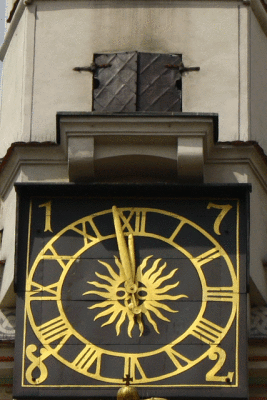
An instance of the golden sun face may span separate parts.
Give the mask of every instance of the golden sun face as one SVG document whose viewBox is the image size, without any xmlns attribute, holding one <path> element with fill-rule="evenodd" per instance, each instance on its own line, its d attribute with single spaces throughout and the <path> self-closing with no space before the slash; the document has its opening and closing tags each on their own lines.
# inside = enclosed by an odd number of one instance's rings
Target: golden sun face
<svg viewBox="0 0 267 400">
<path fill-rule="evenodd" d="M 177 314 L 178 310 L 174 310 L 162 302 L 166 300 L 177 300 L 183 297 L 188 297 L 185 295 L 170 295 L 168 292 L 179 285 L 179 281 L 173 284 L 166 284 L 166 281 L 172 278 L 179 268 L 174 269 L 168 274 L 164 276 L 163 274 L 167 264 L 165 261 L 160 267 L 161 257 L 154 261 L 150 260 L 153 256 L 152 255 L 145 258 L 140 265 L 136 268 L 135 283 L 137 289 L 135 297 L 138 308 L 138 313 L 132 313 L 132 297 L 126 289 L 124 285 L 126 280 L 123 267 L 119 259 L 115 256 L 115 262 L 119 269 L 119 275 L 115 272 L 111 265 L 105 262 L 99 260 L 97 261 L 106 267 L 108 275 L 103 275 L 96 272 L 96 276 L 103 281 L 101 282 L 95 281 L 90 281 L 89 284 L 101 290 L 91 290 L 82 294 L 84 295 L 97 294 L 106 300 L 87 308 L 92 309 L 98 308 L 103 309 L 95 318 L 109 317 L 101 326 L 105 326 L 114 323 L 117 336 L 120 334 L 122 325 L 128 317 L 128 336 L 132 338 L 132 330 L 137 321 L 141 337 L 144 330 L 144 324 L 142 320 L 142 315 L 144 315 L 157 333 L 159 332 L 155 319 L 153 319 L 153 313 L 160 319 L 169 322 L 171 321 L 162 313 L 164 311 Z M 144 272 L 144 269 L 149 265 L 150 261 L 152 265 Z"/>
</svg>

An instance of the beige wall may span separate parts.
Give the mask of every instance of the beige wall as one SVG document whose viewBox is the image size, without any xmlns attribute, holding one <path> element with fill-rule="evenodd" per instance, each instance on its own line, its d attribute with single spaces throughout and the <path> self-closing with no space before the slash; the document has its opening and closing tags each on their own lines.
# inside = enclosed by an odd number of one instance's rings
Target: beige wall
<svg viewBox="0 0 267 400">
<path fill-rule="evenodd" d="M 189 66 L 200 66 L 200 72 L 193 72 L 183 78 L 183 112 L 214 112 L 220 114 L 220 130 L 221 140 L 238 140 L 239 74 L 238 46 L 239 40 L 239 9 L 235 3 L 223 3 L 211 4 L 204 2 L 199 3 L 172 1 L 144 2 L 136 1 L 104 1 L 78 2 L 73 10 L 73 2 L 59 1 L 53 4 L 44 1 L 37 4 L 35 68 L 33 131 L 35 141 L 41 134 L 42 140 L 53 140 L 55 128 L 55 111 L 91 111 L 91 74 L 71 71 L 73 67 L 90 65 L 94 52 L 111 52 L 133 50 L 152 52 L 182 53 L 185 64 Z"/>
<path fill-rule="evenodd" d="M 248 53 L 247 48 L 248 16 L 249 8 L 237 2 L 190 2 L 175 0 L 142 1 L 136 0 L 49 1 L 39 0 L 26 7 L 18 28 L 15 32 L 6 56 L 4 70 L 3 117 L 0 136 L 5 144 L 1 149 L 0 157 L 4 155 L 9 144 L 15 140 L 36 141 L 56 140 L 55 117 L 57 111 L 92 111 L 92 75 L 88 72 L 81 73 L 73 71 L 74 66 L 89 66 L 95 52 L 138 51 L 172 53 L 182 53 L 185 66 L 200 66 L 200 72 L 192 72 L 183 78 L 183 112 L 194 112 L 219 113 L 220 126 L 220 141 L 228 141 L 248 138 L 247 106 L 247 69 Z M 25 49 L 24 59 L 20 53 Z M 23 120 L 20 115 L 22 109 Z"/>
<path fill-rule="evenodd" d="M 255 17 L 251 12 L 251 136 L 252 140 L 256 140 L 263 148 L 266 154 L 267 152 L 267 136 L 266 132 L 267 126 L 267 110 L 266 112 L 267 96 L 267 39 L 258 22 Z"/>
<path fill-rule="evenodd" d="M 8 147 L 15 141 L 25 140 L 22 130 L 23 110 L 23 105 L 24 101 L 23 96 L 23 88 L 25 76 L 24 44 L 25 24 L 25 13 L 20 20 L 16 33 L 14 34 L 4 61 L 3 67 L 2 90 L 2 102 L 0 124 L 0 140 L 1 144 L 0 149 L 0 157 L 3 157 Z"/>
</svg>

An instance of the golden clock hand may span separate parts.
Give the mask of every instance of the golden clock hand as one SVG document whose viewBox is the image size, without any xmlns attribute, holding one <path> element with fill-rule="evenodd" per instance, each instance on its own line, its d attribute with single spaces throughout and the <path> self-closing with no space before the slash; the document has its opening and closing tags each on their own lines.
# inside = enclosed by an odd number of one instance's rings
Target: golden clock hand
<svg viewBox="0 0 267 400">
<path fill-rule="evenodd" d="M 129 304 L 129 308 L 134 314 L 138 314 L 142 311 L 138 306 L 135 296 L 137 290 L 137 286 L 134 282 L 135 271 L 133 273 L 133 268 L 135 269 L 133 236 L 129 239 L 131 251 L 127 246 L 122 228 L 120 219 L 117 207 L 113 206 L 112 208 L 114 224 L 117 240 L 120 257 L 121 264 L 123 268 L 126 280 L 125 284 L 125 288 L 127 292 L 131 295 L 131 300 L 133 301 Z M 133 260 L 134 266 L 132 266 L 131 260 Z"/>
<path fill-rule="evenodd" d="M 129 254 L 131 266 L 133 280 L 135 284 L 137 284 L 136 279 L 136 269 L 135 254 L 134 243 L 134 239 L 132 234 L 129 234 L 128 239 L 128 244 Z"/>
<path fill-rule="evenodd" d="M 136 269 L 135 254 L 134 243 L 134 239 L 132 234 L 129 234 L 128 239 L 128 244 L 129 254 L 131 265 L 133 281 L 137 289 L 138 285 L 136 279 Z M 129 304 L 129 308 L 131 309 L 134 314 L 139 314 L 141 313 L 141 309 L 138 305 L 138 299 L 134 296 L 136 296 L 133 292 L 131 295 L 132 299 L 132 303 Z"/>
<path fill-rule="evenodd" d="M 112 209 L 114 224 L 116 235 L 117 240 L 120 259 L 122 265 L 126 280 L 126 284 L 125 287 L 127 292 L 130 293 L 134 293 L 137 291 L 137 287 L 134 283 L 134 277 L 132 273 L 132 269 L 130 257 L 128 249 L 123 232 L 118 211 L 117 207 L 113 205 Z"/>
</svg>

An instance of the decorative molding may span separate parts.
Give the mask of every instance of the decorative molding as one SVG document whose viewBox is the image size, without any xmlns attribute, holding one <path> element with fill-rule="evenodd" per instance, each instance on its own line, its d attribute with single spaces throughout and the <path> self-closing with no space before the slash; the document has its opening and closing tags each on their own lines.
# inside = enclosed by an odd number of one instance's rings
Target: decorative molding
<svg viewBox="0 0 267 400">
<path fill-rule="evenodd" d="M 71 120 L 65 115 L 64 120 L 69 132 L 68 139 L 63 137 L 60 145 L 51 142 L 41 143 L 32 142 L 28 143 L 14 143 L 7 152 L 0 166 L 0 197 L 4 198 L 15 182 L 20 180 L 20 174 L 26 167 L 28 172 L 33 171 L 28 178 L 29 182 L 49 181 L 54 182 L 69 182 L 68 163 L 72 175 L 77 170 L 79 176 L 79 151 L 86 151 L 82 147 L 75 150 L 73 146 L 77 137 L 82 138 L 83 132 L 89 129 L 81 119 L 78 131 L 73 123 L 71 127 Z M 148 156 L 159 154 L 153 159 L 159 161 L 163 144 L 165 148 L 165 155 L 161 162 L 169 165 L 176 169 L 175 175 L 177 180 L 177 159 L 179 155 L 177 141 L 177 132 L 169 136 L 159 132 L 155 141 L 153 137 L 153 129 L 142 136 L 132 132 L 132 128 L 128 125 L 127 139 L 123 139 L 126 131 L 116 132 L 116 125 L 113 121 L 114 136 L 108 136 L 107 131 L 94 132 L 97 143 L 92 144 L 92 133 L 90 146 L 86 150 L 87 154 L 88 170 L 95 174 L 93 167 L 96 163 L 99 170 L 99 160 L 110 158 L 111 155 L 119 157 L 121 154 L 115 152 L 117 145 L 114 138 L 120 141 L 120 147 L 128 148 L 128 153 L 125 153 L 124 162 L 131 158 L 136 159 L 133 155 L 142 159 L 144 153 L 142 148 L 146 147 L 145 151 Z M 209 144 L 207 152 L 204 145 L 204 165 L 212 166 L 218 164 L 224 165 L 247 164 L 264 189 L 267 194 L 267 158 L 258 144 L 254 142 L 226 142 L 213 145 Z M 47 170 L 52 171 L 48 178 L 44 179 L 39 173 L 46 174 Z M 67 143 L 70 137 L 74 139 L 68 151 Z M 61 176 L 55 168 L 61 168 Z M 125 171 L 125 163 L 123 165 L 121 174 Z M 132 142 L 133 148 L 126 144 Z M 137 178 L 139 176 L 137 172 L 133 172 Z M 153 180 L 157 179 L 157 175 L 153 176 Z M 92 124 L 92 130 L 96 128 Z M 167 145 L 169 139 L 169 148 Z"/>
<path fill-rule="evenodd" d="M 9 377 L 0 377 L 0 384 L 1 388 L 3 386 L 12 386 L 13 384 L 13 377 L 11 376 Z"/>
<path fill-rule="evenodd" d="M 93 178 L 98 178 L 105 175 L 108 179 L 121 176 L 123 170 L 126 176 L 132 174 L 145 177 L 148 172 L 160 177 L 159 165 L 162 172 L 180 182 L 195 183 L 202 183 L 204 178 L 204 163 L 212 149 L 216 140 L 216 128 L 217 116 L 205 114 L 186 114 L 178 113 L 153 115 L 146 113 L 105 115 L 90 113 L 58 113 L 58 140 L 68 158 L 69 180 L 76 182 L 87 181 Z"/>
<path fill-rule="evenodd" d="M 258 307 L 253 307 L 251 310 L 251 323 L 249 335 L 250 338 L 267 338 L 267 306 L 262 306 Z"/>
<path fill-rule="evenodd" d="M 8 150 L 0 166 L 0 197 L 4 198 L 5 196 L 17 180 L 20 173 L 23 168 L 28 167 L 32 168 L 32 171 L 37 170 L 38 166 L 42 166 L 44 171 L 49 167 L 53 167 L 55 176 L 51 175 L 51 180 L 60 181 L 68 180 L 67 174 L 64 176 L 56 176 L 58 172 L 55 167 L 65 167 L 67 172 L 67 161 L 65 156 L 59 146 L 51 142 L 38 143 L 32 142 L 27 143 L 19 142 L 13 144 Z M 38 181 L 43 178 L 36 173 L 34 178 Z"/>
<path fill-rule="evenodd" d="M 0 312 L 0 341 L 5 340 L 3 341 L 10 340 L 14 340 L 15 338 L 15 309 L 1 309 Z M 3 361 L 0 357 L 0 362 Z"/>
</svg>

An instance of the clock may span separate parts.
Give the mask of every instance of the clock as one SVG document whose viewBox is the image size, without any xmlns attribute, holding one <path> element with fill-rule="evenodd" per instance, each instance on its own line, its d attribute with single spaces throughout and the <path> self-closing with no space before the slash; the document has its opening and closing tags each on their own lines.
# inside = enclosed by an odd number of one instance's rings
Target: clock
<svg viewBox="0 0 267 400">
<path fill-rule="evenodd" d="M 17 256 L 17 280 L 18 308 L 21 319 L 17 325 L 15 387 L 15 397 L 60 396 L 92 397 L 115 396 L 118 389 L 124 383 L 135 385 L 141 396 L 190 397 L 246 397 L 246 378 L 245 345 L 246 297 L 247 287 L 246 271 L 248 192 L 248 185 L 217 186 L 141 185 L 96 184 L 86 185 L 21 185 L 17 186 L 19 205 Z"/>
</svg>

